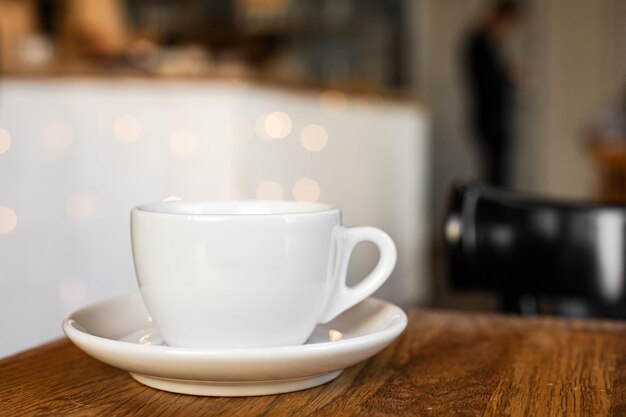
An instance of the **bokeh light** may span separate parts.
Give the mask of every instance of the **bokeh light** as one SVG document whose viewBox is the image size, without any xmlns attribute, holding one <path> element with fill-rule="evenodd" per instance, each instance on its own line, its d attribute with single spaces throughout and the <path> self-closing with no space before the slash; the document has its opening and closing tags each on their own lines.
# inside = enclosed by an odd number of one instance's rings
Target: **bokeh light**
<svg viewBox="0 0 626 417">
<path fill-rule="evenodd" d="M 316 124 L 312 124 L 305 127 L 302 131 L 300 137 L 302 146 L 309 151 L 314 152 L 319 152 L 327 146 L 328 140 L 328 134 L 325 128 Z"/>
<path fill-rule="evenodd" d="M 180 129 L 173 132 L 170 138 L 170 148 L 172 152 L 176 155 L 181 156 L 188 156 L 194 153 L 196 147 L 197 141 L 195 136 L 193 132 L 187 129 Z"/>
<path fill-rule="evenodd" d="M 83 194 L 75 194 L 66 199 L 66 212 L 69 218 L 78 221 L 84 221 L 90 218 L 93 214 L 95 210 L 95 204 L 93 200 L 90 196 Z"/>
<path fill-rule="evenodd" d="M 0 234 L 7 234 L 11 232 L 16 228 L 17 222 L 17 216 L 14 210 L 8 207 L 4 206 L 0 206 Z"/>
<path fill-rule="evenodd" d="M 84 297 L 86 293 L 86 287 L 85 283 L 82 279 L 75 277 L 70 276 L 62 279 L 59 281 L 58 286 L 59 295 L 61 299 L 65 304 L 70 305 L 75 304 L 81 301 Z"/>
<path fill-rule="evenodd" d="M 256 191 L 257 199 L 262 200 L 282 200 L 284 196 L 284 192 L 283 188 L 279 183 L 275 181 L 267 180 L 259 184 Z"/>
<path fill-rule="evenodd" d="M 271 139 L 280 139 L 284 138 L 290 134 L 292 129 L 292 121 L 290 117 L 286 113 L 280 112 L 273 112 L 265 117 L 263 125 L 265 130 L 266 135 Z"/>
<path fill-rule="evenodd" d="M 134 116 L 128 115 L 124 115 L 118 117 L 114 122 L 113 126 L 113 130 L 115 137 L 119 140 L 123 142 L 129 143 L 137 140 L 140 136 L 142 131 L 142 127 L 140 123 Z"/>
<path fill-rule="evenodd" d="M 295 200 L 299 202 L 316 202 L 320 199 L 321 190 L 317 182 L 312 179 L 308 178 L 302 178 L 294 183 L 292 189 L 292 193 Z"/>
<path fill-rule="evenodd" d="M 48 146 L 59 149 L 65 148 L 71 145 L 75 138 L 74 130 L 71 126 L 64 122 L 56 121 L 49 124 L 44 131 L 44 141 Z"/>
<path fill-rule="evenodd" d="M 329 339 L 332 341 L 338 341 L 343 339 L 343 333 L 337 330 L 333 329 L 332 329 L 330 330 L 329 331 Z"/>
<path fill-rule="evenodd" d="M 3 129 L 0 128 L 0 154 L 2 154 L 6 152 L 10 149 L 12 141 L 12 140 L 11 136 L 7 130 Z"/>
<path fill-rule="evenodd" d="M 171 195 L 162 199 L 163 202 L 174 201 L 178 201 L 182 200 L 182 198 L 174 195 Z"/>
</svg>

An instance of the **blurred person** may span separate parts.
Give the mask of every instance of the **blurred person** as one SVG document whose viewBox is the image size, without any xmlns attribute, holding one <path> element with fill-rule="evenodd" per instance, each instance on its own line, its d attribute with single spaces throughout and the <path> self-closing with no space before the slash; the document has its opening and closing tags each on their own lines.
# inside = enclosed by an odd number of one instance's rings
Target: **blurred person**
<svg viewBox="0 0 626 417">
<path fill-rule="evenodd" d="M 126 26 L 125 3 L 121 0 L 65 0 L 62 4 L 62 18 L 60 24 L 60 49 L 63 56 L 70 59 L 93 58 L 108 58 L 123 55 L 128 39 L 128 31 Z"/>
<path fill-rule="evenodd" d="M 493 4 L 484 17 L 466 39 L 463 48 L 463 68 L 468 86 L 470 102 L 470 115 L 473 132 L 481 158 L 483 180 L 492 186 L 505 187 L 509 185 L 509 171 L 512 136 L 513 92 L 514 87 L 512 69 L 501 51 L 501 44 L 511 33 L 517 23 L 520 11 L 518 2 L 511 0 L 499 0 Z"/>
<path fill-rule="evenodd" d="M 37 26 L 35 8 L 35 4 L 33 0 L 25 0 L 21 1 L 9 0 L 0 0 L 0 68 L 4 70 L 12 68 L 20 63 L 15 61 L 19 54 L 19 48 L 23 46 L 27 38 L 37 30 Z"/>
</svg>

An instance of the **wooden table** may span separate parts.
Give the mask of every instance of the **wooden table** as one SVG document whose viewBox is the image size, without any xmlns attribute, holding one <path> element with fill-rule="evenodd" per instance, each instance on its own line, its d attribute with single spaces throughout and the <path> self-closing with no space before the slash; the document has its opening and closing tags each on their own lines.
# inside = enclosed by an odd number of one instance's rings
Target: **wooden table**
<svg viewBox="0 0 626 417">
<path fill-rule="evenodd" d="M 298 392 L 273 396 L 241 398 L 216 398 L 179 395 L 147 388 L 132 380 L 128 374 L 103 364 L 87 356 L 66 340 L 60 340 L 0 361 L 0 416 L 44 415 L 161 416 L 177 415 L 228 416 L 266 415 L 272 416 L 513 416 L 626 415 L 626 322 L 584 322 L 555 319 L 530 319 L 456 312 L 413 311 L 409 312 L 409 326 L 399 340 L 372 359 L 347 370 L 336 380 L 320 387 Z"/>
</svg>

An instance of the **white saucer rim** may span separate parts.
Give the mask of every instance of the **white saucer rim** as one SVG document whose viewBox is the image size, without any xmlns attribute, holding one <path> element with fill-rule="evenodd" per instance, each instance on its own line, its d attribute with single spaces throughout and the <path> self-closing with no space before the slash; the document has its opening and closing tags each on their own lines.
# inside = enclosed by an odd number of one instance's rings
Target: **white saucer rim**
<svg viewBox="0 0 626 417">
<path fill-rule="evenodd" d="M 271 395 L 296 391 L 310 388 L 327 383 L 337 378 L 344 370 L 340 369 L 317 375 L 313 375 L 297 378 L 282 379 L 267 381 L 207 381 L 185 380 L 147 375 L 129 372 L 133 379 L 142 384 L 153 388 L 176 393 L 180 393 L 189 395 L 212 396 L 244 397 L 248 396 Z"/>
<path fill-rule="evenodd" d="M 78 309 L 69 314 L 63 321 L 62 328 L 69 339 L 73 341 L 77 339 L 87 343 L 95 343 L 108 346 L 113 349 L 122 347 L 126 350 L 130 349 L 137 353 L 147 351 L 174 354 L 178 356 L 209 357 L 215 358 L 226 355 L 229 359 L 242 359 L 246 357 L 253 357 L 257 359 L 261 356 L 269 356 L 291 354 L 297 355 L 305 353 L 324 352 L 331 348 L 335 350 L 350 349 L 356 344 L 373 342 L 381 340 L 393 340 L 404 331 L 408 323 L 408 319 L 404 310 L 392 303 L 375 297 L 370 297 L 362 302 L 371 301 L 381 303 L 393 308 L 400 319 L 386 328 L 369 334 L 353 337 L 349 339 L 308 344 L 271 347 L 226 349 L 214 349 L 192 348 L 169 346 L 147 345 L 128 342 L 97 336 L 77 328 L 73 323 L 79 323 L 72 317 L 86 310 L 95 310 L 107 304 L 128 300 L 142 296 L 138 293 L 107 299 Z"/>
</svg>

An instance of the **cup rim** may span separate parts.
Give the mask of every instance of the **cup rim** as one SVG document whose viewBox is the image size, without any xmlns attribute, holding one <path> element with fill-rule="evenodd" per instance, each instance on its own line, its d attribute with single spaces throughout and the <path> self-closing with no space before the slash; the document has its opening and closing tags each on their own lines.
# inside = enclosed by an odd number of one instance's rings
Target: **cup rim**
<svg viewBox="0 0 626 417">
<path fill-rule="evenodd" d="M 145 213 L 165 215 L 194 216 L 225 216 L 242 217 L 251 216 L 294 215 L 315 214 L 339 211 L 339 209 L 329 204 L 317 202 L 313 203 L 288 200 L 284 201 L 278 200 L 177 200 L 175 201 L 165 201 L 141 204 L 135 207 L 134 210 Z"/>
</svg>

